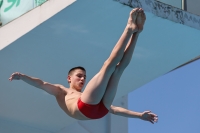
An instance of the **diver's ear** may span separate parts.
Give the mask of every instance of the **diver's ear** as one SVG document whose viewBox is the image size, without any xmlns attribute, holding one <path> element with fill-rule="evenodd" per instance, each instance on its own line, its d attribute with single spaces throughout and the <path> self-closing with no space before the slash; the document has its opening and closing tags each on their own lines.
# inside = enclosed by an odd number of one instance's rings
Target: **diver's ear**
<svg viewBox="0 0 200 133">
<path fill-rule="evenodd" d="M 68 83 L 71 83 L 71 76 L 69 74 L 67 78 Z"/>
</svg>

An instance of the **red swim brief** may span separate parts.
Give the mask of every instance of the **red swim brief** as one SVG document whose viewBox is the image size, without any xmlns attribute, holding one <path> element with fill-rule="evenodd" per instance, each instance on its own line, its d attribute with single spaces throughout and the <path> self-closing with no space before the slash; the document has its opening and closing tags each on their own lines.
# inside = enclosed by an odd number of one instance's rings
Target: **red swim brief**
<svg viewBox="0 0 200 133">
<path fill-rule="evenodd" d="M 106 115 L 109 111 L 104 105 L 102 101 L 98 104 L 94 105 L 86 104 L 88 103 L 83 103 L 79 97 L 77 104 L 79 109 L 81 113 L 85 115 L 87 117 L 93 119 L 97 119 L 101 118 Z"/>
</svg>

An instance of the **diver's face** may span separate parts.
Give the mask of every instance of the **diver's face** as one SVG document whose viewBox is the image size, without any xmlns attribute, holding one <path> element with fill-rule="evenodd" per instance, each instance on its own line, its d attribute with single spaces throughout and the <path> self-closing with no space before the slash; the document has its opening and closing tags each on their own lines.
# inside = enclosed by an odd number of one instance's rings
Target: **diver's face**
<svg viewBox="0 0 200 133">
<path fill-rule="evenodd" d="M 72 88 L 78 91 L 82 91 L 81 90 L 83 87 L 85 83 L 86 76 L 86 72 L 80 69 L 73 70 L 75 71 L 70 75 L 68 75 L 68 81 L 70 84 L 70 88 Z"/>
</svg>

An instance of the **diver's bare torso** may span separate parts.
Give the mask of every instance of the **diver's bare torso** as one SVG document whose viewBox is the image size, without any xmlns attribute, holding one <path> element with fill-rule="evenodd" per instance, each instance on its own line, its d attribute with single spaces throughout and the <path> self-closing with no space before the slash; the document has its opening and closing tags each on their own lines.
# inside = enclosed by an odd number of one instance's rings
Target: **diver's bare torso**
<svg viewBox="0 0 200 133">
<path fill-rule="evenodd" d="M 59 105 L 64 111 L 66 113 L 71 117 L 76 118 L 74 119 L 85 120 L 89 120 L 89 118 L 88 118 L 81 113 L 78 108 L 77 103 L 78 99 L 80 98 L 82 93 L 72 89 L 66 88 L 62 90 L 65 90 L 65 94 L 64 92 L 58 96 L 57 95 L 56 99 Z"/>
</svg>

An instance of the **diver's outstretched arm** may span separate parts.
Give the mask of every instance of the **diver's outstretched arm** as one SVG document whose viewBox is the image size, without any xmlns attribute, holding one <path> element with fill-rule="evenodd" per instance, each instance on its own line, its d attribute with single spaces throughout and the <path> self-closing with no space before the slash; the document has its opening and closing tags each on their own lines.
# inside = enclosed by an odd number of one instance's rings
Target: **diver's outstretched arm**
<svg viewBox="0 0 200 133">
<path fill-rule="evenodd" d="M 57 84 L 53 84 L 46 82 L 45 82 L 38 78 L 28 76 L 24 74 L 18 72 L 14 72 L 16 73 L 13 73 L 9 79 L 10 81 L 15 80 L 22 80 L 30 85 L 32 85 L 33 86 L 41 89 L 52 95 L 57 96 L 62 93 L 64 92 L 65 94 L 64 87 L 64 86 Z"/>
<path fill-rule="evenodd" d="M 145 111 L 141 113 L 140 112 L 136 112 L 129 110 L 126 109 L 121 107 L 118 107 L 111 105 L 110 110 L 109 109 L 110 113 L 117 115 L 126 117 L 131 118 L 137 118 L 147 121 L 151 122 L 153 124 L 158 121 L 158 116 L 150 111 Z"/>
</svg>

